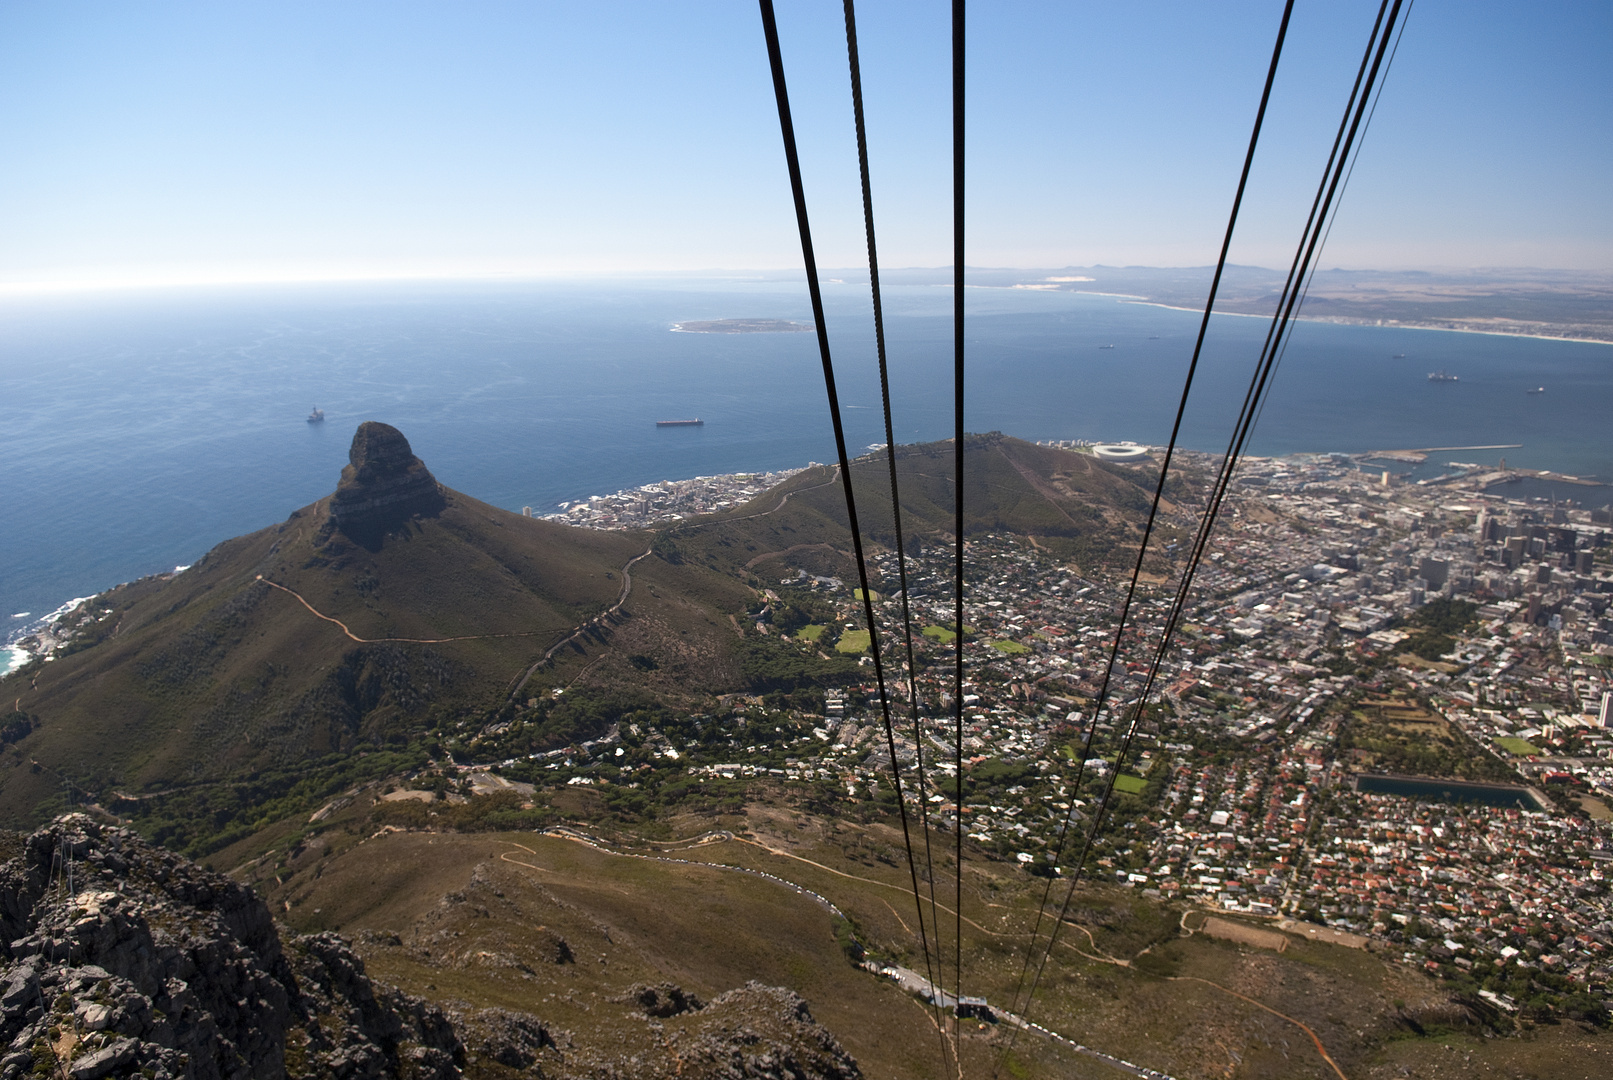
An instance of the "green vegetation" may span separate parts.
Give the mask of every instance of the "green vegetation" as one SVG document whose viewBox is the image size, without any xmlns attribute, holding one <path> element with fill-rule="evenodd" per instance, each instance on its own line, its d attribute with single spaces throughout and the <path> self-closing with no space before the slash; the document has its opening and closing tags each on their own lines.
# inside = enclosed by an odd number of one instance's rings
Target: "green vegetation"
<svg viewBox="0 0 1613 1080">
<path fill-rule="evenodd" d="M 1456 636 L 1471 630 L 1477 623 L 1478 604 L 1452 598 L 1441 597 L 1428 602 L 1405 621 L 1403 628 L 1412 632 L 1412 636 L 1401 644 L 1400 649 L 1431 662 L 1436 662 L 1456 648 Z"/>
<path fill-rule="evenodd" d="M 401 751 L 335 755 L 294 767 L 261 772 L 239 781 L 186 788 L 112 803 L 111 808 L 131 818 L 137 829 L 157 843 L 194 858 L 206 856 L 287 817 L 303 817 L 353 787 L 424 767 L 429 751 L 423 743 Z"/>
<path fill-rule="evenodd" d="M 822 636 L 826 628 L 824 624 L 812 624 L 801 627 L 796 633 L 796 637 L 802 640 L 815 642 Z"/>
<path fill-rule="evenodd" d="M 797 646 L 771 638 L 747 638 L 736 647 L 744 684 L 755 692 L 790 691 L 804 688 L 842 685 L 855 681 L 859 675 L 856 663 L 837 656 L 825 661 L 814 652 L 804 652 Z"/>
<path fill-rule="evenodd" d="M 871 644 L 871 636 L 869 631 L 863 630 L 848 629 L 843 632 L 839 641 L 835 647 L 837 652 L 843 653 L 856 654 L 867 651 Z"/>
<path fill-rule="evenodd" d="M 1359 702 L 1348 714 L 1337 739 L 1341 758 L 1352 765 L 1422 776 L 1514 782 L 1518 779 L 1511 769 L 1457 728 L 1416 702 L 1371 699 Z"/>
<path fill-rule="evenodd" d="M 412 799 L 380 802 L 371 810 L 371 820 L 378 825 L 390 825 L 406 828 L 429 828 L 460 832 L 497 832 L 541 829 L 558 821 L 560 816 L 548 806 L 528 806 L 526 798 L 515 792 L 498 792 L 489 795 L 474 797 L 462 803 L 428 802 Z"/>
<path fill-rule="evenodd" d="M 1430 601 L 1417 610 L 1407 621 L 1411 624 L 1440 633 L 1451 635 L 1463 633 L 1477 624 L 1478 604 L 1453 598 L 1440 597 Z"/>
<path fill-rule="evenodd" d="M 1128 794 L 1138 795 L 1143 793 L 1148 788 L 1148 781 L 1144 778 L 1129 774 L 1122 773 L 1116 776 L 1114 787 L 1117 791 Z"/>
<path fill-rule="evenodd" d="M 996 640 L 991 643 L 991 647 L 1003 653 L 1010 655 L 1026 654 L 1032 651 L 1029 647 L 1011 640 Z"/>
<path fill-rule="evenodd" d="M 1494 742 L 1503 749 L 1517 756 L 1533 756 L 1538 755 L 1543 752 L 1528 740 L 1516 737 L 1507 736 L 1495 738 Z"/>
<path fill-rule="evenodd" d="M 934 639 L 942 644 L 950 644 L 956 640 L 957 634 L 953 630 L 943 626 L 931 624 L 924 627 L 921 632 L 922 636 Z"/>
<path fill-rule="evenodd" d="M 772 624 L 781 634 L 790 635 L 810 625 L 824 626 L 835 621 L 837 614 L 834 604 L 823 597 L 801 588 L 783 588 L 780 594 L 780 599 L 771 603 L 769 617 Z"/>
<path fill-rule="evenodd" d="M 1025 781 L 1035 776 L 1036 770 L 1031 762 L 1010 762 L 999 759 L 990 759 L 975 766 L 967 772 L 964 789 L 966 799 L 982 794 L 991 793 L 999 796 L 1003 789 Z"/>
</svg>

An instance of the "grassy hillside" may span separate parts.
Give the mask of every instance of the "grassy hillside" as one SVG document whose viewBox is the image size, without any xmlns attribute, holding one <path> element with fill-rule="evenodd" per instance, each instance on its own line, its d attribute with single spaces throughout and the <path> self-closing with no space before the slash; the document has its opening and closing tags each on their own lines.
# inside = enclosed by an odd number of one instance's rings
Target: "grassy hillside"
<svg viewBox="0 0 1613 1080">
<path fill-rule="evenodd" d="M 0 814 L 23 826 L 76 801 L 101 801 L 188 850 L 199 851 L 345 785 L 472 747 L 510 757 L 596 736 L 644 703 L 689 706 L 732 691 L 791 693 L 859 678 L 856 655 L 830 647 L 810 648 L 754 631 L 760 586 L 795 568 L 852 577 L 846 515 L 837 470 L 818 467 L 729 513 L 652 532 L 586 530 L 518 516 L 444 488 L 426 492 L 429 508 L 356 533 L 323 499 L 275 526 L 224 542 L 185 572 L 122 585 L 90 603 L 79 635 L 51 661 L 30 665 L 1 683 L 26 733 L 0 751 Z M 967 446 L 968 533 L 1013 532 L 1091 568 L 1126 563 L 1147 507 L 1146 472 L 993 434 L 971 438 Z M 926 444 L 898 452 L 905 524 L 914 547 L 948 541 L 952 525 L 951 444 Z M 885 461 L 873 454 L 852 464 L 867 542 L 875 551 L 895 543 Z M 396 429 L 384 430 L 399 467 L 380 483 L 405 484 L 414 499 L 431 480 Z M 360 508 L 377 502 L 356 465 L 346 470 L 337 496 Z M 557 709 L 558 692 L 591 690 L 588 709 Z"/>
<path fill-rule="evenodd" d="M 1153 468 L 1108 464 L 1088 455 L 1039 445 L 995 433 L 968 437 L 965 454 L 965 534 L 1014 533 L 1092 572 L 1124 565 L 1133 557 L 1152 495 Z M 720 516 L 668 530 L 657 550 L 731 572 L 754 572 L 767 578 L 783 567 L 847 576 L 853 572 L 843 491 L 835 468 L 821 467 L 800 473 L 782 486 Z M 905 534 L 910 545 L 922 548 L 949 541 L 954 531 L 953 450 L 951 441 L 898 447 L 897 471 Z M 887 458 L 876 452 L 852 461 L 852 475 L 865 541 L 877 547 L 894 547 L 895 537 Z"/>
<path fill-rule="evenodd" d="M 373 553 L 328 529 L 323 502 L 301 509 L 280 525 L 222 543 L 185 573 L 123 585 L 95 599 L 88 629 L 57 659 L 31 665 L 5 681 L 15 708 L 34 718 L 35 730 L 0 757 L 0 812 L 25 821 L 40 800 L 62 791 L 64 776 L 95 798 L 201 783 L 284 768 L 327 755 L 404 748 L 430 728 L 502 704 L 511 686 L 550 648 L 618 601 L 624 565 L 649 546 L 644 535 L 581 530 L 517 516 L 449 491 L 446 506 L 437 517 L 417 518 Z M 688 653 L 689 677 L 721 678 L 726 657 L 713 639 L 733 632 L 721 612 L 744 603 L 746 590 L 699 568 L 654 567 L 654 557 L 637 564 L 641 583 L 621 617 L 637 612 Z M 556 657 L 562 669 L 576 649 Z"/>
<path fill-rule="evenodd" d="M 792 988 L 858 1060 L 866 1076 L 949 1076 L 926 1008 L 886 979 L 857 967 L 845 948 L 852 934 L 878 958 L 922 969 L 899 832 L 885 819 L 859 823 L 805 812 L 784 790 L 757 784 L 740 813 L 688 815 L 656 840 L 605 832 L 603 848 L 532 832 L 374 831 L 371 790 L 321 826 L 320 835 L 268 833 L 223 854 L 298 930 L 336 929 L 357 938 L 372 973 L 429 997 L 535 1013 L 572 1040 L 541 1060 L 546 1076 L 586 1076 L 640 1054 L 645 1076 L 699 1013 L 648 1026 L 626 998 L 631 986 L 670 982 L 704 999 L 753 979 Z M 1033 1020 L 1104 1052 L 1181 1077 L 1328 1078 L 1339 1075 L 1318 1055 L 1312 1032 L 1348 1076 L 1469 1076 L 1487 1059 L 1520 1075 L 1591 1077 L 1597 1037 L 1586 1031 L 1541 1029 L 1526 1039 L 1489 1039 L 1480 1020 L 1395 959 L 1265 928 L 1284 952 L 1183 930 L 1184 909 L 1129 889 L 1084 884 L 1031 1012 Z M 1013 997 L 1042 883 L 970 849 L 965 877 L 963 962 L 967 990 L 1000 1004 Z M 1004 1076 L 1120 1076 L 1121 1072 L 1026 1032 L 1018 1038 Z M 987 1075 L 1012 1034 L 1006 1024 L 964 1027 L 965 1075 Z M 821 893 L 848 917 L 844 922 L 779 879 Z M 952 895 L 951 863 L 943 857 L 936 876 L 943 903 Z M 505 1075 L 487 1062 L 472 1062 L 471 1076 Z M 950 912 L 942 912 L 945 954 L 952 956 Z M 719 867 L 748 867 L 771 879 Z"/>
</svg>

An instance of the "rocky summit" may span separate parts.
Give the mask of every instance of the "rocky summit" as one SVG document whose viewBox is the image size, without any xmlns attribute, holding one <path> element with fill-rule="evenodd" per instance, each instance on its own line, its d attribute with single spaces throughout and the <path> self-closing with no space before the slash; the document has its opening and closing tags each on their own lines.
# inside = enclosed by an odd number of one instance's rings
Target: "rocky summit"
<svg viewBox="0 0 1613 1080">
<path fill-rule="evenodd" d="M 330 500 L 330 521 L 344 534 L 367 547 L 378 547 L 382 538 L 415 516 L 434 516 L 444 507 L 444 497 L 435 479 L 420 459 L 414 455 L 406 437 L 397 428 L 373 420 L 359 425 L 351 445 L 348 466 L 343 469 L 337 489 Z"/>
<path fill-rule="evenodd" d="M 465 1054 L 452 1025 L 437 1007 L 371 982 L 361 961 L 335 933 L 306 935 L 283 940 L 265 904 L 250 889 L 156 847 L 129 832 L 75 813 L 12 843 L 15 855 L 0 868 L 0 947 L 6 965 L 0 980 L 0 1078 L 47 1075 L 73 1080 L 139 1075 L 155 1080 L 255 1080 L 272 1077 L 415 1078 L 426 1080 L 458 1076 Z"/>
<path fill-rule="evenodd" d="M 532 1013 L 446 1001 L 442 1007 L 374 981 L 348 941 L 332 932 L 296 935 L 282 929 L 253 889 L 84 814 L 68 814 L 32 834 L 0 834 L 0 945 L 0 1080 L 37 1076 L 74 1080 L 140 1076 L 148 1080 L 249 1080 L 335 1078 L 342 1080 L 457 1080 L 525 1075 L 562 1080 L 860 1080 L 859 1066 L 792 991 L 754 982 L 719 995 L 708 1004 L 670 983 L 634 986 L 622 1000 L 597 1001 L 601 1024 L 653 1028 L 649 1042 L 556 1030 Z"/>
</svg>

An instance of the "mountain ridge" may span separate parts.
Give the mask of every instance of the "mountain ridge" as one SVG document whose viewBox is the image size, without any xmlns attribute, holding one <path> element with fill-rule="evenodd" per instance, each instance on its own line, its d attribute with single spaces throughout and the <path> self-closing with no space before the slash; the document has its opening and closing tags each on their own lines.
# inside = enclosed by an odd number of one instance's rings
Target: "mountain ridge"
<svg viewBox="0 0 1613 1080">
<path fill-rule="evenodd" d="M 185 835 L 252 825 L 252 807 L 313 781 L 298 771 L 316 761 L 344 783 L 379 769 L 420 767 L 457 739 L 520 720 L 532 727 L 535 750 L 603 733 L 615 712 L 550 723 L 548 704 L 572 686 L 628 703 L 634 697 L 696 710 L 714 694 L 845 684 L 860 679 L 855 657 L 822 653 L 754 626 L 769 580 L 798 572 L 854 574 L 838 470 L 812 468 L 739 508 L 656 532 L 583 529 L 510 513 L 438 484 L 395 427 L 361 424 L 336 492 L 259 531 L 224 541 L 184 572 L 122 585 L 90 601 L 76 637 L 47 663 L 34 662 L 0 684 L 14 699 L 7 746 L 0 748 L 0 811 L 26 822 L 63 808 L 73 790 L 147 812 L 152 793 L 229 782 L 239 789 L 215 826 L 191 822 Z M 968 535 L 1008 531 L 1087 568 L 1123 565 L 1147 508 L 1146 466 L 1119 466 L 992 433 L 968 438 Z M 951 527 L 951 452 L 946 443 L 898 448 L 908 542 L 917 550 L 949 539 Z M 885 459 L 874 453 L 851 464 L 866 540 L 875 553 L 894 546 Z"/>
</svg>

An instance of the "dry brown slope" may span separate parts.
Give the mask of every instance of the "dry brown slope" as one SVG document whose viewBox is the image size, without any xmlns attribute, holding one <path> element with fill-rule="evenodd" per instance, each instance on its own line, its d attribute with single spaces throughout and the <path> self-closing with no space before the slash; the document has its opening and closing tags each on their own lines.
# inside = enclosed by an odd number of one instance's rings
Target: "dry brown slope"
<svg viewBox="0 0 1613 1080">
<path fill-rule="evenodd" d="M 644 535 L 581 530 L 521 517 L 445 489 L 446 505 L 438 516 L 413 520 L 373 552 L 330 531 L 324 501 L 298 511 L 281 525 L 226 541 L 181 575 L 120 586 L 95 601 L 107 614 L 85 640 L 99 642 L 7 683 L 17 707 L 39 719 L 40 727 L 9 754 L 0 777 L 0 812 L 23 816 L 66 775 L 93 794 L 208 779 L 408 734 L 435 708 L 454 709 L 496 699 L 537 656 L 619 598 L 622 565 L 648 546 Z M 644 578 L 677 597 L 685 624 L 698 613 L 704 626 L 717 627 L 722 615 L 704 611 L 712 596 L 735 603 L 744 589 L 698 568 L 644 568 Z M 634 608 L 650 611 L 657 603 L 648 593 L 632 598 Z M 686 638 L 687 624 L 670 631 Z"/>
</svg>

